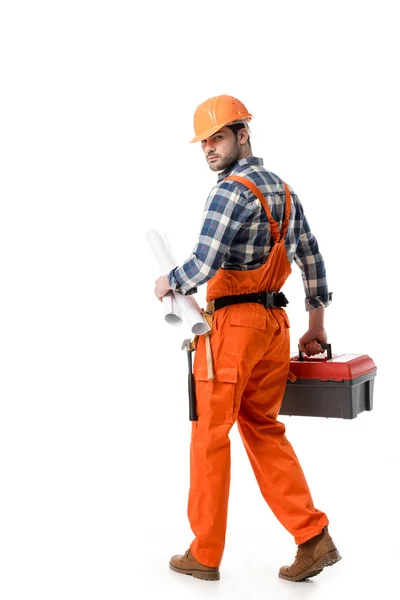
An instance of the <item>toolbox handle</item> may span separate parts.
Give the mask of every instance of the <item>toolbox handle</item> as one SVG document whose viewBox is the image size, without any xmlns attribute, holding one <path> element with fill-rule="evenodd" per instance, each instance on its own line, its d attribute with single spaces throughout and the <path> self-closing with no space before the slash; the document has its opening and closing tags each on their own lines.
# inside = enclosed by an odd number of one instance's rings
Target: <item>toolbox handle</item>
<svg viewBox="0 0 400 600">
<path fill-rule="evenodd" d="M 332 355 L 331 344 L 327 343 L 323 343 L 319 342 L 320 346 L 325 350 L 327 351 L 327 357 L 329 360 L 332 359 Z M 298 359 L 299 361 L 303 361 L 304 359 L 303 353 L 300 349 L 300 346 L 299 349 L 299 355 Z"/>
</svg>

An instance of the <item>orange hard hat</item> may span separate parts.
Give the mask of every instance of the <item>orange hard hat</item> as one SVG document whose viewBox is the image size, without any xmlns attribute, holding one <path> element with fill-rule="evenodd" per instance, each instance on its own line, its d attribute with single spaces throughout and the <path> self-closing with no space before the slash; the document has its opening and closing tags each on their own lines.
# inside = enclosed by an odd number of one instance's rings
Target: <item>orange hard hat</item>
<svg viewBox="0 0 400 600">
<path fill-rule="evenodd" d="M 243 103 L 234 97 L 227 95 L 220 95 L 208 99 L 198 106 L 194 115 L 194 125 L 195 137 L 190 141 L 193 143 L 208 138 L 223 127 L 234 122 L 241 122 L 245 123 L 251 120 L 252 115 L 247 110 Z"/>
</svg>

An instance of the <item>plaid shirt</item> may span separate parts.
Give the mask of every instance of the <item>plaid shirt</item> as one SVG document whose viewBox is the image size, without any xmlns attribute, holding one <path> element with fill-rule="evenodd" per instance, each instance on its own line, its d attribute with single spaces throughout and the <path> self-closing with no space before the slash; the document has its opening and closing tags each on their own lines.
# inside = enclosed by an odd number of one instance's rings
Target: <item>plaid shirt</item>
<svg viewBox="0 0 400 600">
<path fill-rule="evenodd" d="M 235 174 L 248 178 L 258 187 L 267 200 L 273 217 L 281 226 L 284 212 L 285 196 L 283 181 L 277 176 L 264 168 L 262 158 L 248 157 L 240 160 L 218 174 L 218 184 L 212 189 L 207 200 L 199 239 L 190 256 L 182 265 L 175 268 L 167 275 L 171 288 L 183 294 L 196 293 L 198 285 L 203 284 L 213 277 L 219 268 L 244 270 L 257 268 L 266 262 L 273 243 L 267 217 L 261 203 L 251 191 L 240 183 L 231 180 L 223 181 L 228 175 Z M 306 299 L 306 311 L 329 305 L 332 295 L 328 290 L 323 258 L 319 250 L 317 240 L 311 232 L 300 201 L 289 185 L 292 199 L 289 227 L 285 242 L 287 256 L 290 263 L 294 260 L 301 270 Z"/>
</svg>

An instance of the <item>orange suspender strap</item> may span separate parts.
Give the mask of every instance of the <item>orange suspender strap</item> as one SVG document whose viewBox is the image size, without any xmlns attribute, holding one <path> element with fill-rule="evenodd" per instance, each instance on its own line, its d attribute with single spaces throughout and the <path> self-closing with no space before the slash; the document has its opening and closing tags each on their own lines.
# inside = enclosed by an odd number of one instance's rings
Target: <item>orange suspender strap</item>
<svg viewBox="0 0 400 600">
<path fill-rule="evenodd" d="M 273 218 L 267 202 L 264 196 L 256 185 L 251 181 L 246 178 L 234 175 L 231 175 L 224 179 L 229 180 L 233 180 L 244 185 L 254 193 L 260 201 L 267 215 L 268 220 L 271 227 L 271 231 L 274 243 L 277 243 L 285 238 L 288 229 L 291 206 L 291 197 L 290 192 L 286 184 L 284 182 L 285 194 L 285 212 L 281 231 L 279 231 L 279 225 Z"/>
</svg>

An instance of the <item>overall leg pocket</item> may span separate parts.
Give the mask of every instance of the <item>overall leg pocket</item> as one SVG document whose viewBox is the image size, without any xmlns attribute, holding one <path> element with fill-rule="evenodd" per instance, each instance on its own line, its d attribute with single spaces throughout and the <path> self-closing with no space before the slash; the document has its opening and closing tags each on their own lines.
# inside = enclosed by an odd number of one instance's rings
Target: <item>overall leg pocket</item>
<svg viewBox="0 0 400 600">
<path fill-rule="evenodd" d="M 238 376 L 238 371 L 236 367 L 225 367 L 216 365 L 214 368 L 214 379 L 209 380 L 206 366 L 198 367 L 195 371 L 196 400 L 197 404 L 197 412 L 199 420 L 205 419 L 212 424 L 219 424 L 224 423 L 233 424 L 234 420 L 234 413 L 235 393 Z"/>
</svg>

